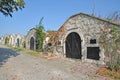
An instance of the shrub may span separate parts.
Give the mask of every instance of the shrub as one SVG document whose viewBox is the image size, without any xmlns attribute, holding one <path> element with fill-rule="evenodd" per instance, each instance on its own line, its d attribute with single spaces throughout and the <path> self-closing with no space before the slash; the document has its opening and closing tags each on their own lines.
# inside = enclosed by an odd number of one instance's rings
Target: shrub
<svg viewBox="0 0 120 80">
<path fill-rule="evenodd" d="M 119 54 L 120 46 L 120 32 L 118 27 L 116 26 L 112 26 L 112 28 L 108 28 L 108 27 L 102 30 L 101 28 L 101 32 L 102 31 L 100 38 L 101 36 L 100 42 L 102 47 L 104 48 L 105 52 L 104 51 L 106 58 L 107 56 L 109 60 L 107 61 L 109 62 L 106 62 L 109 69 L 112 70 L 117 70 L 115 71 L 119 70 L 120 62 L 120 52 Z"/>
</svg>

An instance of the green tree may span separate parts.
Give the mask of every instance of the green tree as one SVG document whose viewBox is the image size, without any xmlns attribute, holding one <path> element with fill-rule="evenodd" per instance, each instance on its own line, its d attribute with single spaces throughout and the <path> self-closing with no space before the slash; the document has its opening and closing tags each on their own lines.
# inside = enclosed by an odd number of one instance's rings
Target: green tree
<svg viewBox="0 0 120 80">
<path fill-rule="evenodd" d="M 37 24 L 36 31 L 36 35 L 37 41 L 36 39 L 37 43 L 37 49 L 38 51 L 42 51 L 44 38 L 45 38 L 45 34 L 44 25 L 43 27 L 42 22 L 43 18 L 42 17 L 38 26 Z"/>
<path fill-rule="evenodd" d="M 3 15 L 7 16 L 11 16 L 12 18 L 12 14 L 14 11 L 18 11 L 18 9 L 22 9 L 21 10 L 24 8 L 25 2 L 22 0 L 0 0 L 0 12 L 4 14 Z"/>
</svg>

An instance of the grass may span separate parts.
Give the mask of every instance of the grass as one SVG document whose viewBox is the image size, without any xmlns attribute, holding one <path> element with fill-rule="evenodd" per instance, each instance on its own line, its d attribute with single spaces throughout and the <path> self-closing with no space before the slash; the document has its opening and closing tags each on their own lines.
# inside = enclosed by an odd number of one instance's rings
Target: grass
<svg viewBox="0 0 120 80">
<path fill-rule="evenodd" d="M 21 51 L 26 53 L 27 54 L 34 56 L 40 56 L 41 54 L 41 52 L 39 52 L 31 50 L 27 50 L 24 48 L 17 47 L 7 46 L 18 52 L 20 52 Z"/>
<path fill-rule="evenodd" d="M 33 56 L 38 56 L 42 53 L 40 53 L 36 51 L 29 50 L 25 50 L 25 53 L 29 54 Z"/>
<path fill-rule="evenodd" d="M 22 51 L 23 52 L 32 56 L 37 56 L 35 57 L 41 56 L 42 58 L 42 55 L 43 57 L 42 52 L 38 51 L 28 50 L 24 48 L 16 47 L 15 48 L 11 47 L 9 48 L 11 48 L 18 52 Z M 51 54 L 49 54 L 45 56 L 44 54 L 44 58 L 49 59 L 53 59 L 57 57 Z"/>
<path fill-rule="evenodd" d="M 101 68 L 98 72 L 98 74 L 104 76 L 112 78 L 118 80 L 120 80 L 120 73 L 116 72 L 117 71 L 112 71 L 104 67 L 105 68 Z"/>
<path fill-rule="evenodd" d="M 24 48 L 15 47 L 14 49 L 13 47 L 14 50 L 20 52 L 20 51 L 24 51 Z"/>
</svg>

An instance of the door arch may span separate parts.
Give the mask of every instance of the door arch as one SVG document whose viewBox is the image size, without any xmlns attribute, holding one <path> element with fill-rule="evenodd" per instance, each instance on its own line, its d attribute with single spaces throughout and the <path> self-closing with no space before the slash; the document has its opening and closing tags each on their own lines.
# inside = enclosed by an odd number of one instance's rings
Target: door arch
<svg viewBox="0 0 120 80">
<path fill-rule="evenodd" d="M 79 35 L 80 34 L 75 33 L 77 32 L 73 32 L 69 34 L 66 38 L 66 43 L 65 41 L 66 47 L 65 45 L 66 49 L 66 57 L 71 58 L 81 59 L 81 55 L 82 57 L 81 52 L 81 39 Z"/>
<path fill-rule="evenodd" d="M 30 50 L 34 50 L 34 46 L 35 42 L 33 41 L 35 41 L 33 37 L 31 37 L 30 40 Z"/>
</svg>

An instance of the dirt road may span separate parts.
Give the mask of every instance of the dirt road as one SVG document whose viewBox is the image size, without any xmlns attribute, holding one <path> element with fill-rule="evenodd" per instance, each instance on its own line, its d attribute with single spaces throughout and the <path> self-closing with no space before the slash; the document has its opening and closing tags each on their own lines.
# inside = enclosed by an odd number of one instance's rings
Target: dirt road
<svg viewBox="0 0 120 80">
<path fill-rule="evenodd" d="M 75 60 L 63 58 L 50 59 L 50 60 L 39 57 L 34 57 L 29 55 L 22 52 L 17 52 L 11 49 L 7 48 L 3 46 L 0 46 L 0 80 L 107 80 L 107 79 L 103 77 L 99 77 L 95 75 L 96 71 L 97 71 L 98 67 L 93 64 L 87 63 L 83 63 L 79 60 Z"/>
</svg>

